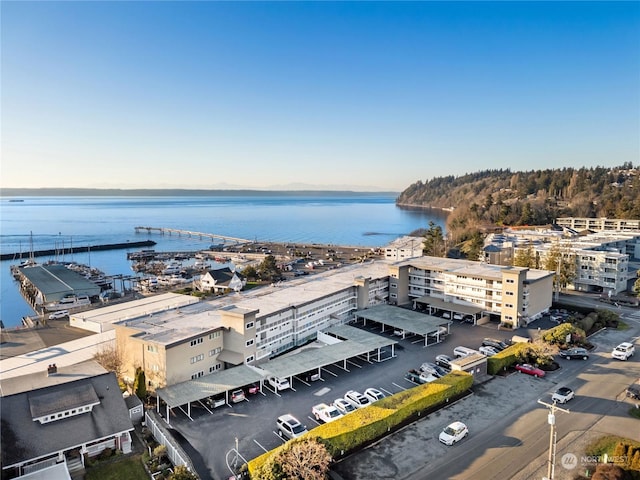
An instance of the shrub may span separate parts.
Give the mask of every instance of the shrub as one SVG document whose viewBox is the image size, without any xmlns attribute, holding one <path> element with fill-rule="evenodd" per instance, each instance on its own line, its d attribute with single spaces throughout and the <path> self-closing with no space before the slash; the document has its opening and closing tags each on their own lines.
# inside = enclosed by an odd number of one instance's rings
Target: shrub
<svg viewBox="0 0 640 480">
<path fill-rule="evenodd" d="M 542 336 L 543 341 L 552 345 L 567 346 L 567 338 L 569 338 L 569 343 L 573 344 L 582 345 L 586 339 L 585 331 L 577 326 L 570 323 L 563 323 L 546 331 Z"/>
</svg>

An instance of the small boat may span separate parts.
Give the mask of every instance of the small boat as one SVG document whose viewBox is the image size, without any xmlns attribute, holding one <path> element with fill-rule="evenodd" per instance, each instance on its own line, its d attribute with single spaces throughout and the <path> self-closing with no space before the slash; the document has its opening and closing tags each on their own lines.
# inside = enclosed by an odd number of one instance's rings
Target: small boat
<svg viewBox="0 0 640 480">
<path fill-rule="evenodd" d="M 68 309 L 75 308 L 83 306 L 88 306 L 92 303 L 87 295 L 67 295 L 57 302 L 47 303 L 44 308 L 48 311 L 55 311 Z"/>
</svg>

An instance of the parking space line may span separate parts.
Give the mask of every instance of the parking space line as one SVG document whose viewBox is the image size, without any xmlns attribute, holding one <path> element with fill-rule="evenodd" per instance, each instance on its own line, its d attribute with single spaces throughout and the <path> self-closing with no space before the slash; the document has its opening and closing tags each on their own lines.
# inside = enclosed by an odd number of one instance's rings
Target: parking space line
<svg viewBox="0 0 640 480">
<path fill-rule="evenodd" d="M 399 388 L 404 391 L 405 389 L 406 391 L 406 388 L 399 385 L 393 382 L 392 381 L 392 385 L 393 385 Z"/>
<path fill-rule="evenodd" d="M 213 411 L 208 408 L 203 402 L 199 400 L 198 403 L 200 403 L 200 405 L 202 405 L 205 409 L 206 410 L 211 414 L 213 414 Z"/>
<path fill-rule="evenodd" d="M 189 415 L 182 407 L 183 406 L 180 406 L 178 407 L 180 411 L 182 411 L 185 415 L 186 416 L 192 421 L 194 421 L 192 417 L 190 416 Z"/>
<path fill-rule="evenodd" d="M 260 444 L 257 440 L 253 439 L 254 443 L 256 443 L 265 453 L 269 451 L 270 450 L 268 450 Z"/>
<path fill-rule="evenodd" d="M 296 376 L 294 376 L 294 378 L 308 386 L 309 386 L 311 385 L 302 379 Z"/>
<path fill-rule="evenodd" d="M 385 392 L 385 395 L 389 396 L 393 395 L 393 392 L 391 392 L 383 388 L 380 388 L 380 389 L 384 394 Z"/>
<path fill-rule="evenodd" d="M 321 424 L 319 421 L 312 417 L 308 416 L 306 417 L 318 425 L 322 425 Z"/>
<path fill-rule="evenodd" d="M 278 432 L 274 431 L 271 432 L 284 443 L 286 442 L 286 439 L 281 436 Z"/>
<path fill-rule="evenodd" d="M 357 367 L 358 368 L 362 368 L 362 366 L 356 363 L 349 360 L 347 361 L 350 365 L 351 364 Z"/>
<path fill-rule="evenodd" d="M 322 370 L 326 372 L 335 377 L 339 376 L 338 375 L 331 371 L 323 367 Z"/>
</svg>

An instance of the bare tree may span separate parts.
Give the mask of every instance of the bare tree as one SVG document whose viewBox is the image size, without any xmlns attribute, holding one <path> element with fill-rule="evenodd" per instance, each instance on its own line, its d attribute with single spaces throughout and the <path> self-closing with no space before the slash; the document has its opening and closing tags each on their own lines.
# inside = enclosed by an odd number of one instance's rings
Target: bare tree
<svg viewBox="0 0 640 480">
<path fill-rule="evenodd" d="M 104 345 L 94 354 L 94 359 L 103 367 L 107 370 L 115 373 L 117 378 L 120 379 L 122 375 L 123 361 L 115 345 L 109 345 Z"/>
<path fill-rule="evenodd" d="M 315 439 L 306 439 L 292 445 L 290 449 L 283 453 L 281 465 L 284 471 L 290 478 L 294 478 L 302 480 L 322 480 L 326 478 L 331 458 L 324 445 Z"/>
</svg>

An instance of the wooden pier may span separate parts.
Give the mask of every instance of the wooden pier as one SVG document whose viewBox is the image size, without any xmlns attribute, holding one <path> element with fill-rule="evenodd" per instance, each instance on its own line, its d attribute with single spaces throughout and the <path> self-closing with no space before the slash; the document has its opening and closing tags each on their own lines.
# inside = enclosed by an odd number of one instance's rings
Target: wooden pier
<svg viewBox="0 0 640 480">
<path fill-rule="evenodd" d="M 220 239 L 224 241 L 232 241 L 236 243 L 251 243 L 251 240 L 240 238 L 227 236 L 216 234 L 191 231 L 178 229 L 157 227 L 139 226 L 135 228 L 136 233 L 140 233 L 141 231 L 145 231 L 148 233 L 158 233 L 162 235 L 172 235 L 194 237 L 201 239 L 206 238 L 213 240 L 216 239 Z"/>
</svg>

